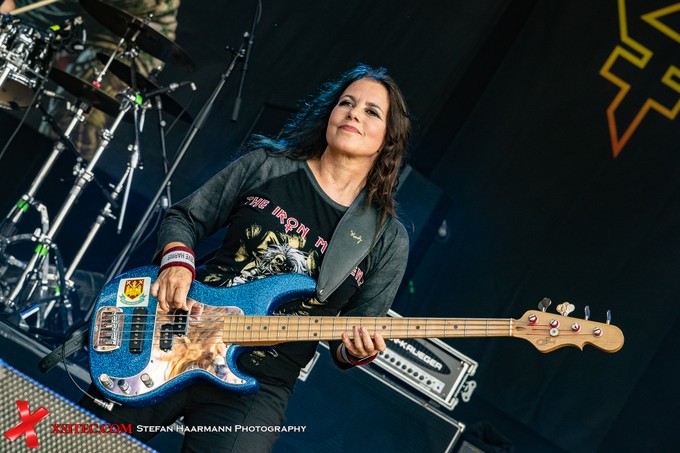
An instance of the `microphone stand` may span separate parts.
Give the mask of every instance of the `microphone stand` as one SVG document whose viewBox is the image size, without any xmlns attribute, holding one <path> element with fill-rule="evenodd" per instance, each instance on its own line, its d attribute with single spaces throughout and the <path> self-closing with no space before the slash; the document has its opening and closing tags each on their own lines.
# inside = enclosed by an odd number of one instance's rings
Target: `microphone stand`
<svg viewBox="0 0 680 453">
<path fill-rule="evenodd" d="M 157 112 L 158 114 L 158 126 L 159 130 L 161 154 L 163 165 L 164 174 L 167 175 L 169 170 L 166 144 L 165 139 L 165 129 L 166 123 L 162 112 L 163 106 L 161 94 L 157 94 L 154 98 Z M 160 208 L 165 209 L 172 204 L 171 191 L 171 183 L 169 180 L 166 186 L 166 194 L 160 201 Z"/>
<path fill-rule="evenodd" d="M 110 269 L 106 277 L 106 281 L 108 282 L 120 273 L 128 261 L 130 252 L 136 247 L 154 212 L 157 204 L 165 191 L 168 183 L 170 181 L 199 130 L 201 129 L 207 118 L 213 106 L 216 99 L 222 90 L 224 85 L 236 66 L 243 57 L 243 50 L 245 43 L 242 43 L 240 49 L 234 54 L 231 62 L 228 68 L 221 76 L 220 81 L 194 121 L 189 132 L 184 140 L 177 153 L 175 158 L 159 188 L 149 204 L 147 209 L 129 240 Z M 95 304 L 92 304 L 84 319 L 90 319 Z"/>
<path fill-rule="evenodd" d="M 261 7 L 261 1 L 258 0 L 255 15 L 254 15 L 250 33 L 244 33 L 244 39 L 247 43 L 247 47 L 245 50 L 241 50 L 238 52 L 246 52 L 243 54 L 244 62 L 242 66 L 242 72 L 238 92 L 236 97 L 231 119 L 232 122 L 236 122 L 239 114 L 242 98 L 241 98 L 246 74 L 248 70 L 250 54 L 253 43 L 254 43 L 256 26 L 259 22 L 262 10 Z"/>
</svg>

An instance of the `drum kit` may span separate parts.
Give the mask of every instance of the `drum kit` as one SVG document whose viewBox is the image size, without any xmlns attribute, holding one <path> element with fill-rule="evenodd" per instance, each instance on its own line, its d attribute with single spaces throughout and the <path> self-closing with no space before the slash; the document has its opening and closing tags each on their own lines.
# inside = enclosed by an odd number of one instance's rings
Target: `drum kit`
<svg viewBox="0 0 680 453">
<path fill-rule="evenodd" d="M 169 93 L 184 85 L 197 89 L 192 82 L 174 83 L 162 88 L 155 79 L 155 74 L 146 77 L 136 70 L 135 60 L 141 51 L 188 72 L 194 69 L 193 61 L 182 48 L 151 26 L 152 15 L 140 18 L 97 0 L 80 0 L 81 5 L 89 15 L 120 39 L 111 54 L 98 53 L 97 58 L 104 66 L 88 81 L 53 67 L 53 59 L 66 45 L 78 49 L 78 29 L 83 26 L 81 17 L 74 19 L 63 26 L 42 30 L 21 21 L 16 13 L 0 15 L 0 108 L 16 110 L 31 109 L 44 94 L 46 81 L 51 81 L 78 100 L 69 107 L 70 123 L 61 131 L 54 120 L 45 115 L 59 137 L 28 189 L 0 222 L 0 313 L 18 315 L 20 325 L 33 331 L 67 331 L 73 322 L 72 306 L 68 295 L 75 290 L 71 278 L 105 220 L 115 217 L 113 213 L 120 195 L 125 195 L 118 216 L 120 230 L 134 172 L 139 166 L 139 142 L 145 110 L 156 109 L 159 120 L 165 179 L 128 246 L 133 247 L 132 242 L 147 225 L 148 213 L 157 208 L 162 193 L 169 195 L 170 179 L 200 126 Z M 126 170 L 107 197 L 108 201 L 92 225 L 81 247 L 68 267 L 63 263 L 55 238 L 86 185 L 94 179 L 93 169 L 113 139 L 116 130 L 123 121 L 132 121 L 135 131 L 134 143 L 128 147 L 130 157 Z M 70 138 L 78 125 L 85 123 L 92 109 L 101 111 L 114 118 L 113 123 L 99 132 L 100 140 L 94 153 L 87 162 L 79 158 L 74 171 L 75 180 L 64 202 L 51 219 L 45 206 L 36 199 L 36 194 L 64 150 L 79 151 Z M 170 169 L 165 153 L 163 112 L 192 125 L 192 130 L 185 139 Z M 247 42 L 238 51 L 232 50 L 233 60 L 211 98 L 199 115 L 203 119 L 225 80 L 237 64 L 245 58 Z M 19 223 L 27 212 L 33 210 L 39 213 L 41 225 L 32 233 L 19 234 Z M 127 85 L 113 96 L 106 93 L 104 77 L 109 71 Z M 29 242 L 35 252 L 24 262 L 9 252 L 12 245 Z M 38 7 L 55 0 L 44 0 L 34 5 Z M 121 61 L 124 56 L 130 65 Z"/>
</svg>

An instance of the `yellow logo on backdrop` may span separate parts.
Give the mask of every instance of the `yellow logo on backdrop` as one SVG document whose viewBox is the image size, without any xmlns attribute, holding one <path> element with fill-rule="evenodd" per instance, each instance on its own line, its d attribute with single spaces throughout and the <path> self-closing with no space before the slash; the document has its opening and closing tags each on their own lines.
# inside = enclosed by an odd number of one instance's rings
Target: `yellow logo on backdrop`
<svg viewBox="0 0 680 453">
<path fill-rule="evenodd" d="M 654 54 L 651 50 L 632 38 L 628 32 L 628 20 L 625 0 L 618 0 L 618 17 L 621 43 L 615 47 L 600 70 L 600 75 L 618 87 L 619 91 L 607 109 L 607 116 L 613 155 L 616 158 L 650 110 L 657 111 L 670 120 L 674 120 L 680 110 L 680 97 L 671 105 L 665 105 L 652 97 L 648 97 L 628 125 L 622 125 L 618 123 L 615 114 L 631 89 L 631 84 L 627 82 L 612 72 L 612 66 L 621 58 L 641 69 L 645 68 Z M 680 44 L 680 32 L 670 27 L 664 23 L 664 17 L 680 12 L 680 3 L 676 3 L 666 7 L 641 15 L 640 18 L 669 38 Z M 676 93 L 680 96 L 680 68 L 670 63 L 661 78 L 661 83 Z"/>
</svg>

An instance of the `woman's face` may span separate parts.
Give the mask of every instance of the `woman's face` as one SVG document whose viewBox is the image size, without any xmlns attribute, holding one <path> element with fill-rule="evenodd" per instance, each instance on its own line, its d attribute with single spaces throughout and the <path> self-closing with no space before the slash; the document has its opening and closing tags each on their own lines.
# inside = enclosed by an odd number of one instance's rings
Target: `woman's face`
<svg viewBox="0 0 680 453">
<path fill-rule="evenodd" d="M 368 157 L 374 160 L 385 141 L 387 125 L 387 117 L 389 106 L 389 97 L 387 89 L 379 82 L 369 79 L 359 79 L 348 86 L 339 99 L 330 115 L 326 132 L 326 138 L 329 151 L 356 157 Z"/>
</svg>

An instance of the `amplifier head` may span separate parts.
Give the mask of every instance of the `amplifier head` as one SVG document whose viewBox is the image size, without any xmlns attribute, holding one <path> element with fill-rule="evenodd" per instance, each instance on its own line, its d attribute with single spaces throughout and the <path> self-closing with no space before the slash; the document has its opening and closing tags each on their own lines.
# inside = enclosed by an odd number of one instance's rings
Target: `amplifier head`
<svg viewBox="0 0 680 453">
<path fill-rule="evenodd" d="M 475 373 L 478 363 L 438 339 L 432 339 L 410 338 L 411 339 L 386 339 L 387 349 L 379 354 L 371 366 L 387 372 L 409 388 L 427 396 L 432 400 L 449 409 L 453 409 L 458 402 L 458 395 L 466 385 L 467 379 Z M 401 317 L 395 312 L 390 310 L 387 315 L 395 317 Z"/>
</svg>

